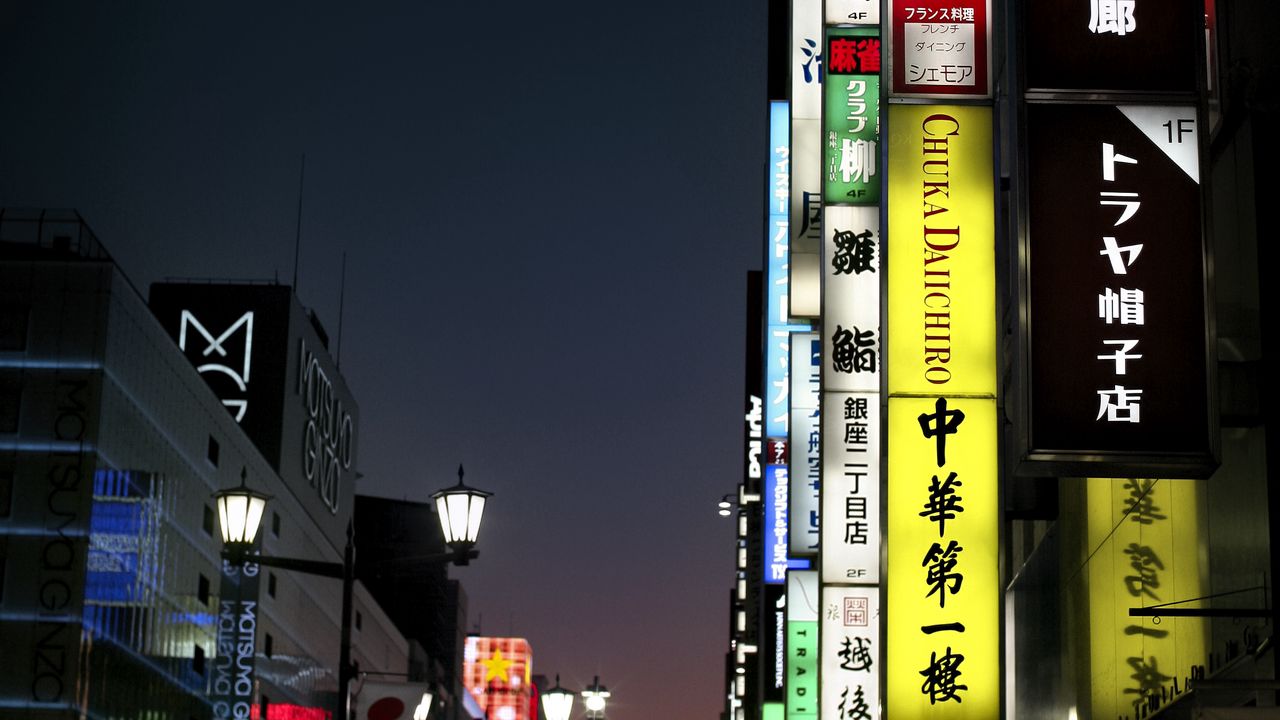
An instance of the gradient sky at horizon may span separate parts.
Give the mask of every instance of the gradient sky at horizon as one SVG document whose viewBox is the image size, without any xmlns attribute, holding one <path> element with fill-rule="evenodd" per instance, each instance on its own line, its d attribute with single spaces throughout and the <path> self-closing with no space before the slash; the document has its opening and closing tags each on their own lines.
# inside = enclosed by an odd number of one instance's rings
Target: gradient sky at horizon
<svg viewBox="0 0 1280 720">
<path fill-rule="evenodd" d="M 765 68 L 766 4 L 653 2 L 630 7 L 593 3 L 380 3 L 380 11 L 334 2 L 283 3 L 19 2 L 0 5 L 0 206 L 78 209 L 139 290 L 164 277 L 269 278 L 292 281 L 300 157 L 307 155 L 298 294 L 336 337 L 343 252 L 347 255 L 340 366 L 360 406 L 360 493 L 420 500 L 453 481 L 462 462 L 470 483 L 495 492 L 476 563 L 450 573 L 465 585 L 472 619 L 485 634 L 526 636 L 533 647 L 534 670 L 582 687 L 597 673 L 611 691 L 610 720 L 710 720 L 720 711 L 734 559 L 732 522 L 717 517 L 715 504 L 741 477 L 745 273 L 761 265 L 767 154 Z"/>
</svg>

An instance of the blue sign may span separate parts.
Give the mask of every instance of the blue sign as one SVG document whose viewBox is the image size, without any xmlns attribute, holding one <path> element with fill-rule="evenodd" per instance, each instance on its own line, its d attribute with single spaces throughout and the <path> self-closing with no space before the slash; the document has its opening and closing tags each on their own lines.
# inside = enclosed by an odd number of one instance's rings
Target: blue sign
<svg viewBox="0 0 1280 720">
<path fill-rule="evenodd" d="M 766 438 L 788 438 L 790 402 L 789 397 L 790 332 L 811 330 L 810 324 L 792 321 L 789 310 L 790 271 L 789 224 L 790 180 L 790 123 L 789 102 L 771 102 L 770 107 L 770 165 L 767 188 L 768 225 L 766 243 L 767 261 L 766 338 Z"/>
</svg>

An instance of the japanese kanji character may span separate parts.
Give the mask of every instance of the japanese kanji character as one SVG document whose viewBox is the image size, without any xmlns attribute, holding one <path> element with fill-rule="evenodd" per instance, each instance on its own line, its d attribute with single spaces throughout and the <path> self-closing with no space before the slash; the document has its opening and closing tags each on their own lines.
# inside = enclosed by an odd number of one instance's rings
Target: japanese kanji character
<svg viewBox="0 0 1280 720">
<path fill-rule="evenodd" d="M 938 467 L 943 467 L 946 462 L 945 448 L 947 435 L 956 434 L 966 415 L 960 410 L 948 410 L 946 398 L 938 398 L 935 404 L 935 414 L 923 413 L 917 417 L 925 439 L 936 438 L 936 459 Z"/>
<path fill-rule="evenodd" d="M 960 667 L 964 660 L 964 655 L 952 652 L 952 648 L 948 646 L 943 656 L 939 658 L 936 652 L 932 652 L 929 667 L 919 673 L 926 678 L 921 687 L 921 692 L 928 696 L 931 705 L 941 702 L 950 701 L 961 702 L 959 691 L 968 689 L 966 685 L 957 684 L 958 679 L 961 674 Z"/>
<path fill-rule="evenodd" d="M 929 490 L 929 498 L 919 516 L 928 518 L 932 522 L 938 523 L 939 537 L 944 536 L 946 520 L 953 519 L 965 509 L 959 504 L 963 498 L 955 493 L 955 489 L 962 485 L 961 481 L 956 480 L 957 474 L 952 471 L 944 480 L 940 481 L 938 476 L 934 474 Z"/>
<path fill-rule="evenodd" d="M 1134 18 L 1135 0 L 1091 0 L 1090 7 L 1089 31 L 1095 34 L 1112 33 L 1122 36 L 1136 30 L 1136 19 Z"/>
<path fill-rule="evenodd" d="M 926 582 L 931 586 L 926 598 L 938 593 L 940 607 L 945 607 L 945 599 L 948 594 L 954 595 L 960 590 L 963 582 L 963 573 L 953 572 L 958 562 L 958 555 L 964 548 L 952 539 L 944 549 L 939 543 L 933 543 L 923 559 L 921 566 L 927 568 Z"/>
<path fill-rule="evenodd" d="M 1141 354 L 1129 354 L 1138 344 L 1139 340 L 1104 340 L 1103 344 L 1107 345 L 1118 346 L 1114 353 L 1110 354 L 1106 354 L 1095 356 L 1100 360 L 1110 360 L 1114 362 L 1115 366 L 1115 372 L 1118 376 L 1127 374 L 1127 361 L 1139 359 L 1143 357 Z"/>
<path fill-rule="evenodd" d="M 856 648 L 850 638 L 846 636 L 843 640 L 841 648 L 837 653 L 841 660 L 840 669 L 851 671 L 867 671 L 872 665 L 871 644 L 869 639 L 858 637 L 851 639 L 856 642 Z"/>
<path fill-rule="evenodd" d="M 1146 596 L 1159 601 L 1159 596 L 1152 591 L 1159 586 L 1158 570 L 1163 570 L 1164 566 L 1161 560 L 1151 547 L 1133 542 L 1123 551 L 1130 559 L 1130 565 L 1137 574 L 1123 577 L 1128 593 L 1133 597 Z"/>
<path fill-rule="evenodd" d="M 1107 422 L 1125 422 L 1136 423 L 1140 422 L 1140 402 L 1143 391 L 1139 389 L 1130 389 L 1117 385 L 1113 389 L 1097 390 L 1100 400 L 1098 415 L 1094 420 L 1100 420 L 1106 415 Z"/>
<path fill-rule="evenodd" d="M 1143 290 L 1120 288 L 1118 293 L 1110 288 L 1105 288 L 1103 293 L 1098 296 L 1099 300 L 1098 316 L 1110 324 L 1117 320 L 1123 325 L 1145 325 L 1144 296 Z"/>
<path fill-rule="evenodd" d="M 833 238 L 835 249 L 832 259 L 832 266 L 835 274 L 860 274 L 867 271 L 873 271 L 872 263 L 874 259 L 875 247 L 872 231 L 868 228 L 860 233 L 847 230 L 834 229 Z"/>
</svg>

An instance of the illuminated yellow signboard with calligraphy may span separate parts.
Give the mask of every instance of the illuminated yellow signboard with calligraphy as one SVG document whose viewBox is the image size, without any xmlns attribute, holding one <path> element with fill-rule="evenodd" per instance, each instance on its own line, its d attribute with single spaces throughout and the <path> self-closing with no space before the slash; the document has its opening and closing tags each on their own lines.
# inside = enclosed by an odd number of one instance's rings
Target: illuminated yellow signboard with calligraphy
<svg viewBox="0 0 1280 720">
<path fill-rule="evenodd" d="M 893 720 L 942 717 L 986 720 L 1000 716 L 1000 608 L 994 252 L 994 209 L 991 108 L 935 105 L 894 105 L 890 110 L 888 265 L 888 388 L 887 567 L 885 711 Z"/>
<path fill-rule="evenodd" d="M 989 720 L 998 716 L 1000 672 L 999 659 L 998 494 L 996 444 L 996 411 L 994 398 L 891 398 L 889 413 L 889 453 L 886 634 L 886 704 L 891 718 L 947 717 Z"/>
<path fill-rule="evenodd" d="M 892 105 L 889 114 L 889 149 L 888 261 L 888 387 L 890 394 L 994 394 L 996 385 L 995 338 L 994 209 L 991 108 L 985 107 L 933 105 Z"/>
<path fill-rule="evenodd" d="M 1207 608 L 1206 592 L 1206 572 L 1200 561 L 1200 507 L 1204 484 L 1185 480 L 1091 478 L 1087 480 L 1087 556 L 1081 559 L 1088 600 L 1088 619 L 1076 625 L 1088 637 L 1090 717 L 1107 718 L 1153 712 L 1184 693 L 1193 667 L 1207 665 L 1208 620 L 1195 617 L 1131 617 L 1128 609 L 1174 603 L 1175 609 Z"/>
</svg>

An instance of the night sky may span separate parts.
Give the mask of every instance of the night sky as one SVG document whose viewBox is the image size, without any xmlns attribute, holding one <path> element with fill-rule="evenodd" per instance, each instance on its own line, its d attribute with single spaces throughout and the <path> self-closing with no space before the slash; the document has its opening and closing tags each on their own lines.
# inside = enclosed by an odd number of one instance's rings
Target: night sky
<svg viewBox="0 0 1280 720">
<path fill-rule="evenodd" d="M 707 720 L 720 710 L 734 561 L 732 522 L 716 516 L 716 503 L 741 477 L 745 273 L 762 262 L 766 151 L 765 2 L 529 3 L 381 2 L 378 9 L 335 2 L 6 2 L 0 2 L 0 206 L 78 209 L 138 289 L 166 277 L 292 279 L 300 160 L 307 155 L 298 292 L 337 340 L 342 253 L 348 254 L 340 366 L 360 406 L 358 493 L 420 500 L 452 481 L 461 461 L 470 484 L 496 492 L 473 565 L 457 570 L 483 634 L 526 636 L 534 649 L 534 670 L 581 688 L 597 673 L 612 692 L 610 720 Z"/>
</svg>

